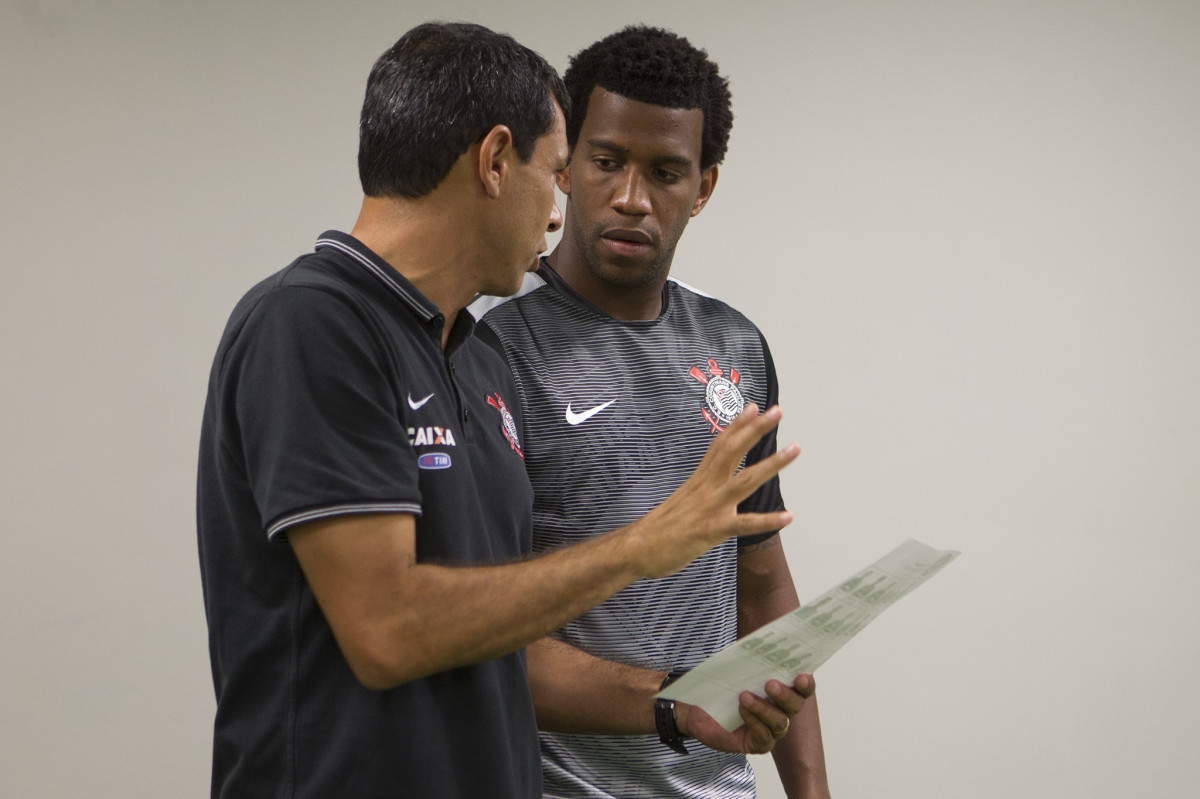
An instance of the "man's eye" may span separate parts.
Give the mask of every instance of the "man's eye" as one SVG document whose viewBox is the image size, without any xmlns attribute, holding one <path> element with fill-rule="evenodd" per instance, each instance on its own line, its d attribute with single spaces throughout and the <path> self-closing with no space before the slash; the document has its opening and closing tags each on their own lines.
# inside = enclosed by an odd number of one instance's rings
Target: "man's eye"
<svg viewBox="0 0 1200 799">
<path fill-rule="evenodd" d="M 597 167 L 603 170 L 609 170 L 617 168 L 618 164 L 614 159 L 606 158 L 594 158 L 593 161 Z"/>
</svg>

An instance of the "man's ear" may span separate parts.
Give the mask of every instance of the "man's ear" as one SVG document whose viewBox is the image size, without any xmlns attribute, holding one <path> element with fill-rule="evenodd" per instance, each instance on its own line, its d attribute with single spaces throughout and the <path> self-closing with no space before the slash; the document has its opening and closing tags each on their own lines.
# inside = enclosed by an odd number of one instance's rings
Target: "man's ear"
<svg viewBox="0 0 1200 799">
<path fill-rule="evenodd" d="M 690 216 L 694 217 L 701 212 L 711 197 L 718 179 L 718 166 L 714 164 L 702 172 L 702 177 L 700 190 L 691 210 Z"/>
<path fill-rule="evenodd" d="M 568 166 L 556 173 L 555 178 L 558 189 L 565 195 L 570 196 L 570 165 L 568 162 Z"/>
<path fill-rule="evenodd" d="M 480 181 L 488 197 L 494 199 L 498 198 L 501 186 L 508 177 L 511 156 L 515 152 L 511 130 L 505 125 L 497 125 L 490 130 L 480 142 L 477 168 Z"/>
</svg>

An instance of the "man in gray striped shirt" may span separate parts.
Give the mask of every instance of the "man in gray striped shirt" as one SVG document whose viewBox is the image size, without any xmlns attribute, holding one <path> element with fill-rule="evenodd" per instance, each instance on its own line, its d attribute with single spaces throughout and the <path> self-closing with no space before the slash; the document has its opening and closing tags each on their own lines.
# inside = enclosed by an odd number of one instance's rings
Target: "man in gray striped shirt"
<svg viewBox="0 0 1200 799">
<path fill-rule="evenodd" d="M 639 26 L 619 31 L 577 54 L 564 77 L 574 107 L 566 123 L 571 162 L 558 184 L 568 197 L 562 241 L 516 298 L 492 308 L 477 331 L 510 362 L 524 411 L 524 461 L 535 491 L 533 550 L 548 552 L 639 518 L 681 486 L 715 437 L 751 402 L 767 408 L 777 401 L 777 383 L 768 347 L 755 326 L 734 309 L 668 277 L 676 245 L 689 219 L 701 211 L 713 192 L 732 121 L 728 84 L 705 53 L 671 32 Z M 808 698 L 793 723 L 767 730 L 750 710 L 760 699 L 743 694 L 745 726 L 729 734 L 698 708 L 653 701 L 661 685 L 748 632 L 799 605 L 777 532 L 722 542 L 675 575 L 637 582 L 528 649 L 529 672 L 541 736 L 545 792 L 548 797 L 754 797 L 754 778 L 744 754 L 772 750 L 789 798 L 829 796 L 812 678 L 802 674 L 792 687 L 770 682 L 764 694 L 790 706 L 798 693 Z M 738 505 L 738 512 L 772 512 L 784 508 L 776 478 Z M 747 464 L 769 457 L 776 447 L 773 431 L 746 455 Z"/>
</svg>

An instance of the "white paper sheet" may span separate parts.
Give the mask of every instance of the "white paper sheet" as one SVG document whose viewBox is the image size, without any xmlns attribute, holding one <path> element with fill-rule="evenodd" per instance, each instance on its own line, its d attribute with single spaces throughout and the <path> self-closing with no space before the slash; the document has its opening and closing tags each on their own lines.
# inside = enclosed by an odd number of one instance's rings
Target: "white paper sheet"
<svg viewBox="0 0 1200 799">
<path fill-rule="evenodd" d="M 810 602 L 764 626 L 716 654 L 656 695 L 701 707 L 729 731 L 744 724 L 738 712 L 738 695 L 745 689 L 762 696 L 765 683 L 772 678 L 789 685 L 799 673 L 812 673 L 884 610 L 930 578 L 961 553 L 953 550 L 939 551 L 910 538 L 887 555 Z"/>
</svg>

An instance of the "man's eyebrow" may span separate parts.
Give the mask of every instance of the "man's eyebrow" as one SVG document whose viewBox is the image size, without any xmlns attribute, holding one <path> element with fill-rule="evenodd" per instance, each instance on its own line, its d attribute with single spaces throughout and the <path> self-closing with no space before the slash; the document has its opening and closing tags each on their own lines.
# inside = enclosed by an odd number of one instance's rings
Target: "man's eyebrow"
<svg viewBox="0 0 1200 799">
<path fill-rule="evenodd" d="M 589 138 L 586 143 L 592 147 L 611 150 L 623 154 L 628 154 L 629 149 L 607 139 L 595 138 Z"/>
<path fill-rule="evenodd" d="M 600 149 L 604 149 L 612 151 L 622 155 L 628 155 L 630 151 L 628 148 L 606 139 L 598 138 L 590 138 L 586 142 L 589 146 Z M 654 159 L 655 164 L 672 164 L 684 167 L 690 167 L 693 163 L 692 159 L 686 157 L 681 155 L 668 155 Z"/>
</svg>

